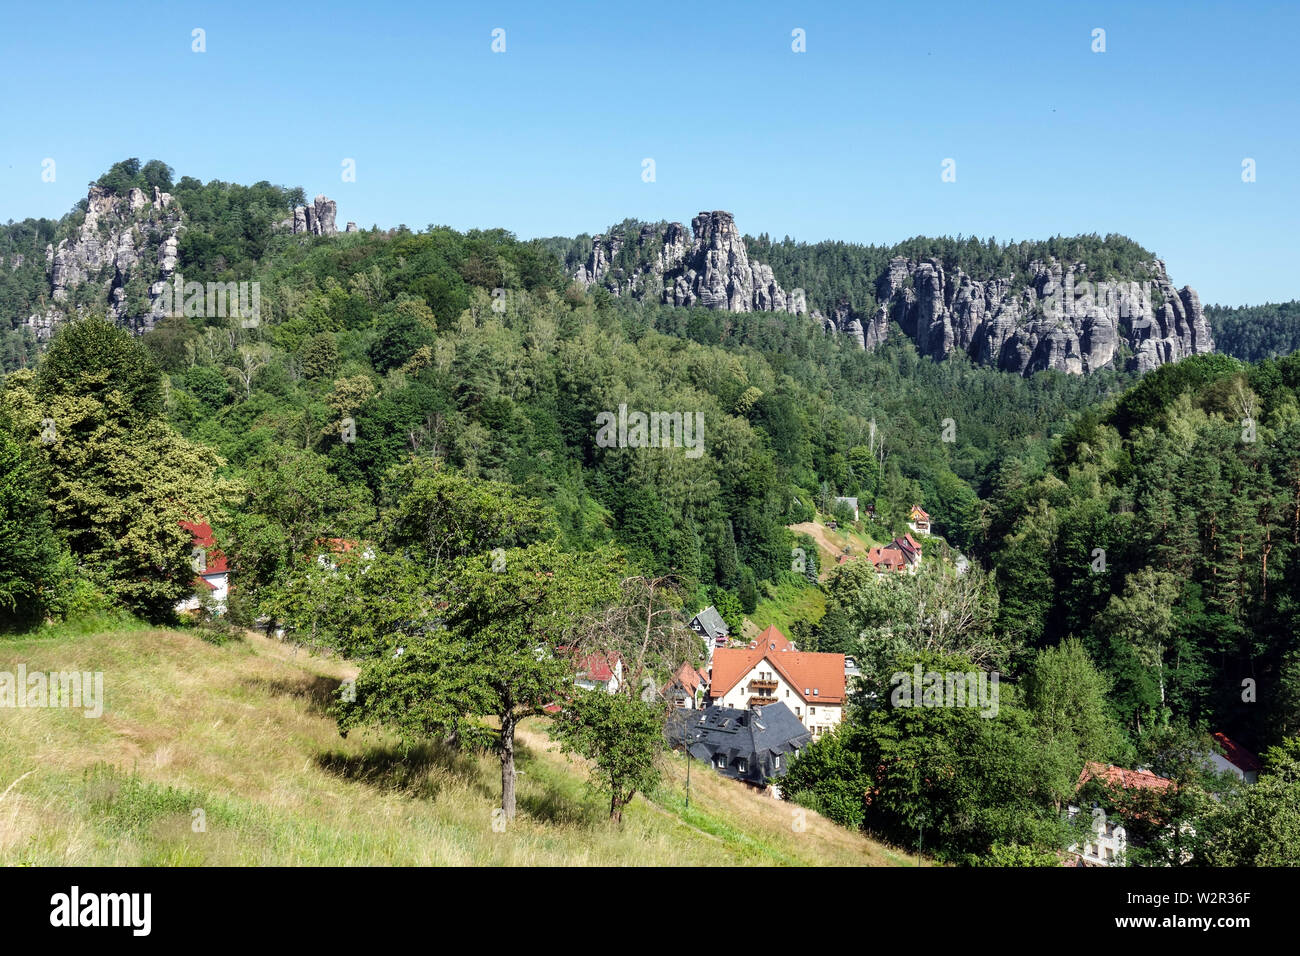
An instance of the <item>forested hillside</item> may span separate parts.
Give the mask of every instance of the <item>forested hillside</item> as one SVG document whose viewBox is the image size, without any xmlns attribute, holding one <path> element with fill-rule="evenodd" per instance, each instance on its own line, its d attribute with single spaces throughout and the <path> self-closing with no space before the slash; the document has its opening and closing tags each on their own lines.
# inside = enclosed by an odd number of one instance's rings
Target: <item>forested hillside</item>
<svg viewBox="0 0 1300 956">
<path fill-rule="evenodd" d="M 1219 351 L 1248 362 L 1285 356 L 1300 349 L 1300 301 L 1237 307 L 1214 305 L 1206 307 L 1206 317 L 1211 322 Z"/>
<path fill-rule="evenodd" d="M 192 538 L 179 521 L 210 520 L 235 581 L 225 620 L 329 648 L 358 663 L 357 697 L 337 711 L 342 730 L 376 724 L 415 740 L 443 735 L 497 751 L 513 814 L 513 727 L 568 686 L 562 661 L 589 615 L 660 607 L 678 623 L 707 604 L 749 615 L 776 590 L 823 589 L 826 615 L 793 628 L 804 647 L 854 655 L 864 674 L 844 729 L 822 739 L 794 769 L 790 794 L 842 822 L 912 844 L 923 827 L 938 854 L 954 861 L 1044 862 L 1072 838 L 1060 815 L 1087 760 L 1143 762 L 1192 781 L 1206 730 L 1221 730 L 1262 752 L 1300 729 L 1300 355 L 1247 364 L 1222 355 L 1171 361 L 1143 377 L 1102 366 L 1084 374 L 1007 374 L 956 351 L 937 362 L 900 334 L 863 349 L 793 312 L 669 306 L 572 281 L 571 265 L 592 251 L 589 240 L 523 242 L 505 230 L 398 229 L 311 236 L 282 229 L 303 190 L 174 178 L 164 164 L 126 161 L 96 184 L 103 202 L 154 189 L 139 216 L 181 216 L 175 267 L 193 281 L 258 283 L 259 314 L 151 315 L 140 336 L 101 316 L 115 305 L 130 312 L 148 272 L 106 268 L 68 291 L 83 317 L 54 323 L 51 342 L 41 345 L 23 320 L 48 311 L 43 245 L 76 234 L 85 212 L 4 227 L 0 287 L 7 375 L 0 393 L 0 626 L 17 631 L 93 613 L 167 622 L 193 587 Z M 1018 244 L 921 238 L 889 248 L 749 240 L 754 254 L 828 308 L 843 295 L 867 308 L 889 256 L 933 257 L 949 267 L 1018 275 L 1036 258 L 1087 259 L 1091 276 L 1128 275 L 1153 255 L 1113 235 Z M 846 563 L 823 581 L 792 570 L 793 525 L 834 511 L 835 496 L 857 496 L 865 513 L 857 528 L 881 541 L 905 530 L 909 508 L 920 503 L 935 519 L 923 573 L 879 580 L 867 562 Z M 1007 680 L 1000 715 L 884 709 L 890 673 L 916 665 L 999 673 Z M 699 424 L 700 450 L 602 441 L 598 421 L 622 411 L 674 413 Z M 556 732 L 587 757 L 595 727 L 657 741 L 661 725 L 574 707 L 579 723 Z M 668 641 L 637 660 L 654 683 L 680 662 L 681 646 Z M 1161 810 L 1216 833 L 1208 803 Z M 613 814 L 648 783 L 611 778 Z M 956 573 L 939 538 L 971 557 L 969 573 Z M 1223 844 L 1205 844 L 1196 860 L 1222 859 Z M 509 672 L 520 680 L 500 689 L 487 676 Z"/>
</svg>

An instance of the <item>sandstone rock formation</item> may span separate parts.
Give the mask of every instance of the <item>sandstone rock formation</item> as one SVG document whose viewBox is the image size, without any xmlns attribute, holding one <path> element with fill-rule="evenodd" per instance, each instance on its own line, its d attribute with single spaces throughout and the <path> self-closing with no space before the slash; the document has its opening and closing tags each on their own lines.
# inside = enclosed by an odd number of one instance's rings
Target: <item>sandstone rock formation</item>
<svg viewBox="0 0 1300 956">
<path fill-rule="evenodd" d="M 893 319 L 927 356 L 940 360 L 959 348 L 978 362 L 1025 375 L 1048 369 L 1079 375 L 1120 364 L 1142 372 L 1188 356 L 1213 350 L 1213 338 L 1194 289 L 1174 289 L 1161 259 L 1145 264 L 1145 275 L 1120 281 L 1090 281 L 1086 263 L 1032 262 L 1028 283 L 1017 283 L 1009 277 L 976 279 L 958 268 L 947 272 L 936 259 L 913 261 L 897 256 L 877 282 L 878 307 L 867 324 L 842 305 L 822 327 L 859 338 L 857 326 L 865 326 L 864 347 L 871 348 L 883 341 Z"/>
<path fill-rule="evenodd" d="M 314 235 L 335 236 L 338 232 L 336 225 L 337 203 L 322 195 L 317 195 L 312 205 L 295 207 L 292 222 L 292 230 L 294 234 L 305 233 Z"/>
<path fill-rule="evenodd" d="M 74 235 L 46 248 L 46 271 L 50 284 L 51 307 L 26 319 L 39 339 L 47 339 L 59 322 L 67 318 L 71 291 L 88 283 L 98 284 L 108 305 L 108 316 L 137 332 L 150 330 L 161 313 L 154 288 L 165 284 L 176 268 L 179 234 L 183 227 L 181 210 L 171 195 L 154 188 L 152 198 L 136 187 L 121 197 L 101 187 L 91 186 L 87 197 L 85 215 Z M 150 307 L 142 314 L 133 314 L 133 305 L 129 300 L 127 284 L 138 276 L 150 289 Z"/>
<path fill-rule="evenodd" d="M 612 229 L 607 234 L 596 236 L 586 262 L 578 267 L 573 278 L 585 286 L 600 285 L 615 293 L 682 307 L 696 306 L 738 312 L 762 311 L 807 314 L 806 296 L 801 288 L 787 294 L 774 277 L 771 267 L 751 260 L 731 214 L 724 211 L 702 212 L 692 220 L 690 235 L 681 223 L 645 224 L 633 235 L 622 229 Z"/>
</svg>

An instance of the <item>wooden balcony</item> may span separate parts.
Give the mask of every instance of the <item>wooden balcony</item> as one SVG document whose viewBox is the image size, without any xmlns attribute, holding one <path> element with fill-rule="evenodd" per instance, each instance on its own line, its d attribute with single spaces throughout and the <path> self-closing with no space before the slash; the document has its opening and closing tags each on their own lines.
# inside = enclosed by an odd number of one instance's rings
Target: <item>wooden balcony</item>
<svg viewBox="0 0 1300 956">
<path fill-rule="evenodd" d="M 768 691 L 774 693 L 778 687 L 778 682 L 774 679 L 769 680 L 765 679 L 753 679 L 748 683 L 752 691 Z"/>
<path fill-rule="evenodd" d="M 748 707 L 759 707 L 774 703 L 778 700 L 773 696 L 751 695 L 748 700 Z"/>
</svg>

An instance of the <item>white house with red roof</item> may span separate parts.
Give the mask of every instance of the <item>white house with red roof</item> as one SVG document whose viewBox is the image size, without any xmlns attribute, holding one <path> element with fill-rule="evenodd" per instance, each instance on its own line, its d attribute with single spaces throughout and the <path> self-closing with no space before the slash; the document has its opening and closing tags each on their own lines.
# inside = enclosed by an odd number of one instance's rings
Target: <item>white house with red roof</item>
<svg viewBox="0 0 1300 956">
<path fill-rule="evenodd" d="M 194 585 L 196 593 L 178 603 L 175 610 L 180 614 L 198 610 L 203 604 L 200 594 L 210 596 L 220 614 L 224 612 L 229 591 L 229 574 L 226 556 L 216 545 L 212 529 L 207 522 L 180 521 L 180 525 L 193 536 L 191 562 L 196 574 Z"/>
<path fill-rule="evenodd" d="M 596 652 L 578 656 L 576 660 L 577 673 L 575 683 L 586 690 L 602 689 L 611 694 L 616 693 L 622 685 L 624 673 L 623 663 L 619 655 L 602 652 Z"/>
<path fill-rule="evenodd" d="M 801 652 L 774 626 L 768 626 L 748 648 L 718 648 L 713 655 L 708 692 L 710 704 L 739 709 L 745 709 L 778 702 L 784 703 L 815 737 L 836 727 L 842 721 L 845 698 L 845 659 L 843 654 Z"/>
<path fill-rule="evenodd" d="M 1222 753 L 1215 751 L 1206 755 L 1206 761 L 1210 769 L 1218 773 L 1229 772 L 1249 785 L 1256 783 L 1262 766 L 1256 755 L 1246 749 L 1221 732 L 1217 732 L 1211 735 L 1217 747 L 1222 749 Z"/>
<path fill-rule="evenodd" d="M 1065 865 L 1076 866 L 1126 866 L 1127 831 L 1118 818 L 1109 815 L 1095 806 L 1090 812 L 1092 816 L 1090 834 L 1083 842 L 1071 845 L 1066 851 L 1069 856 Z M 1091 780 L 1098 780 L 1108 789 L 1117 791 L 1148 790 L 1160 792 L 1176 786 L 1175 782 L 1145 769 L 1134 770 L 1097 762 L 1086 762 L 1076 783 L 1079 788 Z M 1068 817 L 1072 819 L 1084 811 L 1072 804 L 1067 807 Z M 1183 824 L 1184 832 L 1194 832 L 1189 824 Z"/>
</svg>

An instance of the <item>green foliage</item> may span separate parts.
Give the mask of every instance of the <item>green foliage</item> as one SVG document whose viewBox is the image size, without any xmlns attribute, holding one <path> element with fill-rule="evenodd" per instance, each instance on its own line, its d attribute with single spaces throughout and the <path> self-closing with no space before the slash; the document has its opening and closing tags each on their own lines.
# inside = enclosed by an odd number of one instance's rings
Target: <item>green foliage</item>
<svg viewBox="0 0 1300 956">
<path fill-rule="evenodd" d="M 865 798 L 870 786 L 870 779 L 863 767 L 860 753 L 852 743 L 859 730 L 856 725 L 844 724 L 831 733 L 824 734 L 813 741 L 799 753 L 780 782 L 785 798 L 814 810 L 845 827 L 857 829 L 863 824 L 866 808 Z"/>
<path fill-rule="evenodd" d="M 610 819 L 621 821 L 622 810 L 638 792 L 649 792 L 657 785 L 661 775 L 660 757 L 664 749 L 664 714 L 660 706 L 620 694 L 610 694 L 601 689 L 577 692 L 555 719 L 554 731 L 566 751 L 578 754 L 592 762 L 591 777 L 593 785 L 610 797 Z"/>
<path fill-rule="evenodd" d="M 52 589 L 56 586 L 58 553 L 34 457 L 0 425 L 0 631 L 36 623 L 49 608 Z"/>
<path fill-rule="evenodd" d="M 51 403 L 60 398 L 91 399 L 103 407 L 115 391 L 118 397 L 112 403 L 123 411 L 124 421 L 136 423 L 156 418 L 162 411 L 161 374 L 147 350 L 127 332 L 103 318 L 91 317 L 64 324 L 55 336 L 37 371 L 36 382 L 37 395 L 42 402 Z"/>
<path fill-rule="evenodd" d="M 1300 349 L 1300 299 L 1288 302 L 1238 307 L 1211 305 L 1204 309 L 1214 337 L 1216 350 L 1245 362 L 1255 362 L 1263 359 L 1286 356 Z"/>
<path fill-rule="evenodd" d="M 1216 808 L 1203 825 L 1211 832 L 1204 861 L 1214 866 L 1300 866 L 1300 738 L 1293 737 L 1264 753 L 1265 769 L 1255 785 L 1242 789 Z"/>
</svg>

